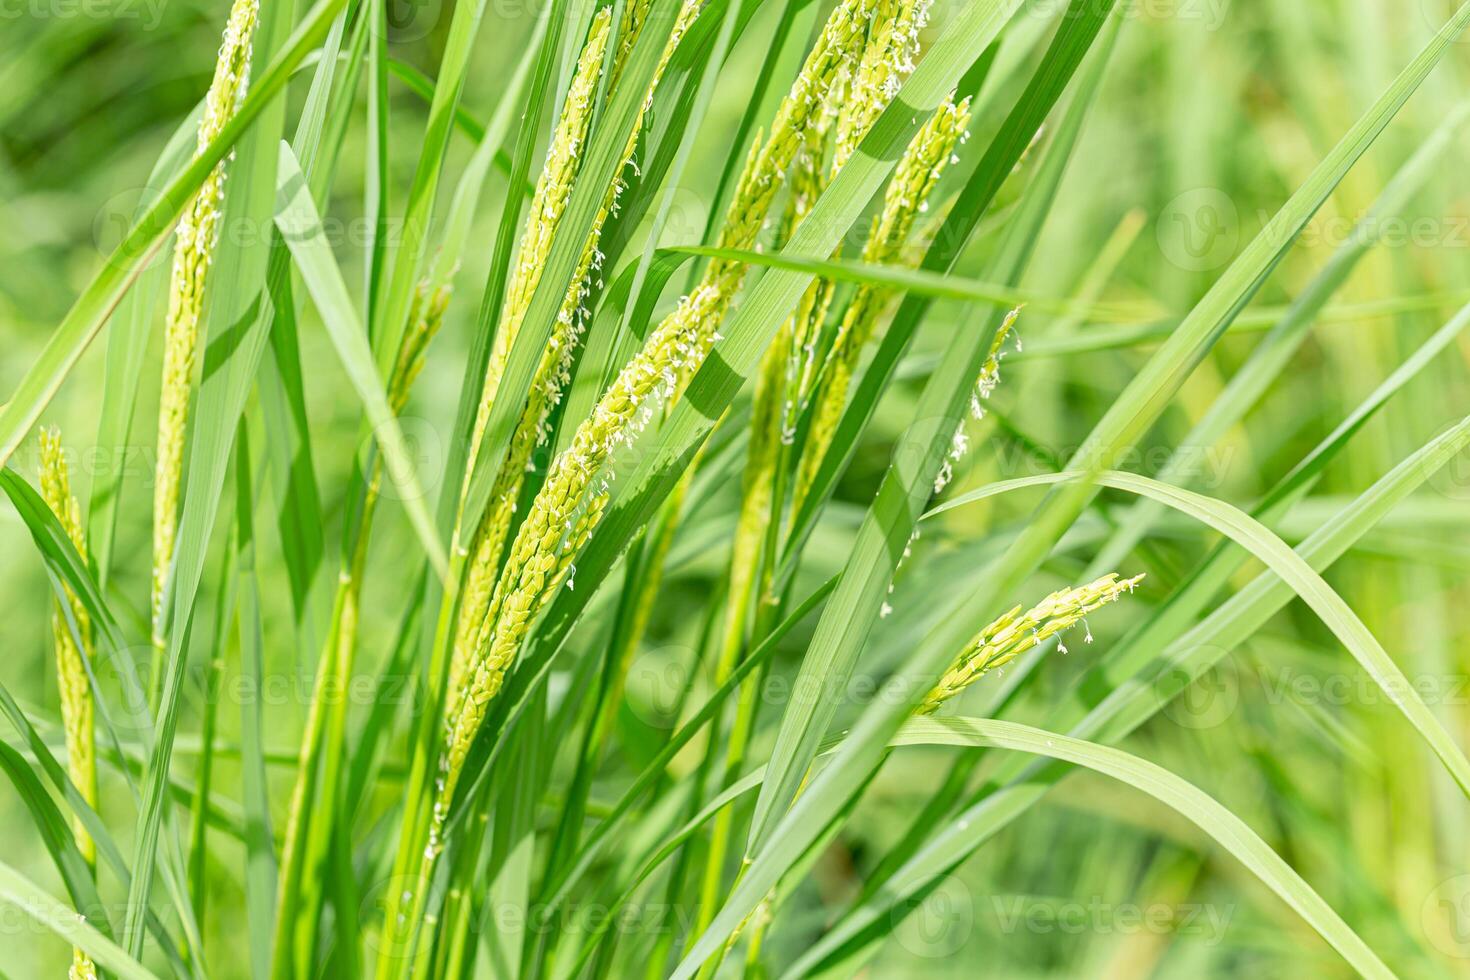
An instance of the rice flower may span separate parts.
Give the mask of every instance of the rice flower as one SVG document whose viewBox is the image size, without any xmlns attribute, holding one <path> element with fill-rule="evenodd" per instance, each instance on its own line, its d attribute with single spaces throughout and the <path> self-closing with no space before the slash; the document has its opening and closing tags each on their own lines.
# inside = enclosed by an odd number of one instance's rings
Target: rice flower
<svg viewBox="0 0 1470 980">
<path fill-rule="evenodd" d="M 97 805 L 94 706 L 85 660 L 93 655 L 91 623 L 85 608 L 68 588 L 66 610 L 58 599 L 53 608 L 52 630 L 57 660 L 57 673 L 69 778 L 88 805 Z M 71 490 L 67 466 L 58 431 L 42 429 L 39 434 L 40 456 L 40 482 L 43 499 L 56 516 L 83 560 L 88 554 L 77 501 Z M 73 831 L 79 851 L 90 867 L 95 864 L 96 846 L 79 819 L 73 818 Z M 75 948 L 69 976 L 75 980 L 95 980 L 96 969 L 85 953 Z M 77 629 L 75 635 L 67 620 L 68 612 Z"/>
<path fill-rule="evenodd" d="M 913 70 L 919 30 L 927 20 L 928 0 L 879 0 L 860 53 L 853 53 L 857 68 L 839 79 L 829 100 L 831 118 L 812 133 L 819 142 L 809 161 L 800 159 L 793 175 L 792 198 L 799 198 L 795 219 L 798 224 L 815 199 L 846 162 L 899 90 L 903 78 Z M 792 381 L 784 424 L 790 438 L 796 406 L 810 391 L 817 374 L 817 336 L 826 320 L 836 284 L 819 278 L 811 283 L 790 320 L 792 361 L 787 372 Z M 835 134 L 831 161 L 825 173 L 820 169 L 821 147 L 831 129 Z"/>
<path fill-rule="evenodd" d="M 163 368 L 158 421 L 153 513 L 153 560 L 151 590 L 152 637 L 155 648 L 163 647 L 162 600 L 175 546 L 185 437 L 208 273 L 218 238 L 227 162 L 223 161 L 213 169 L 184 210 L 176 230 L 165 328 Z M 259 0 L 235 0 L 230 12 L 197 133 L 197 150 L 207 148 L 228 122 L 245 93 Z"/>
<path fill-rule="evenodd" d="M 744 280 L 744 264 L 713 260 L 699 285 L 650 333 L 642 349 L 625 366 L 589 416 L 578 427 L 568 448 L 556 458 L 516 535 L 496 585 L 490 609 L 492 628 L 486 631 L 462 693 L 446 714 L 447 744 L 440 779 L 440 814 L 451 796 L 469 747 L 532 621 L 548 595 L 563 581 L 565 555 L 574 554 L 599 520 L 608 495 L 605 486 L 588 494 L 602 463 L 619 446 L 629 442 L 651 418 L 656 404 L 675 396 L 681 378 L 699 365 L 715 339 L 715 327 Z M 778 112 L 768 139 L 754 146 L 727 213 L 720 244 L 742 248 L 754 242 L 810 119 L 820 106 L 850 47 L 865 26 L 873 0 L 845 0 L 834 10 Z"/>
<path fill-rule="evenodd" d="M 609 36 L 611 8 L 604 8 L 595 16 L 562 107 L 562 112 L 535 190 L 495 336 L 473 428 L 462 493 L 467 492 L 510 351 L 539 281 L 556 228 L 570 196 L 592 113 L 592 105 Z M 489 511 L 474 532 L 462 587 L 448 682 L 448 698 L 453 701 L 490 598 L 498 555 L 504 540 L 494 543 Z"/>
<path fill-rule="evenodd" d="M 631 52 L 639 37 L 651 5 L 651 0 L 633 0 L 624 5 L 618 33 L 618 43 L 613 62 L 609 75 L 609 90 L 616 85 L 621 77 L 621 73 Z M 692 5 L 697 9 L 702 0 L 694 0 Z"/>
<path fill-rule="evenodd" d="M 552 240 L 570 196 L 592 115 L 592 108 L 608 40 L 611 8 L 602 8 L 594 18 L 563 103 L 562 110 L 536 186 L 517 252 L 517 260 L 508 282 L 500 321 L 495 332 L 472 437 L 469 459 L 472 468 L 484 436 L 484 430 L 515 339 L 540 280 Z"/>
<path fill-rule="evenodd" d="M 1017 307 L 1006 314 L 997 330 L 970 395 L 970 415 L 977 421 L 985 416 L 983 401 L 988 400 L 1000 382 L 1000 365 L 1005 355 L 1005 345 L 1014 336 L 1019 349 L 1020 339 L 1014 328 L 1022 308 Z M 935 478 L 933 493 L 937 495 L 943 492 L 953 478 L 955 465 L 962 460 L 969 447 L 968 438 L 963 422 L 955 428 L 951 446 Z"/>
<path fill-rule="evenodd" d="M 649 92 L 621 158 L 619 174 L 610 185 L 597 214 L 557 318 L 548 345 L 532 381 L 526 405 L 512 435 L 509 450 L 496 475 L 488 506 L 473 539 L 461 594 L 449 672 L 447 706 L 457 707 L 460 688 L 467 668 L 481 642 L 488 624 L 486 616 L 517 500 L 535 449 L 548 440 L 547 421 L 570 379 L 574 353 L 586 329 L 588 312 L 585 308 L 589 276 L 601 268 L 602 254 L 597 247 L 607 218 L 616 212 L 618 196 L 626 185 L 620 173 L 632 161 L 642 120 L 669 59 L 699 10 L 699 0 L 685 0 L 654 73 Z M 636 18 L 625 33 L 620 58 L 625 56 L 642 24 L 642 15 L 629 13 L 637 4 L 625 9 L 625 23 L 630 15 Z M 475 439 L 477 446 L 489 415 L 490 399 L 482 397 Z"/>
<path fill-rule="evenodd" d="M 427 349 L 442 325 L 446 309 L 452 294 L 452 286 L 447 282 L 435 286 L 426 278 L 417 284 L 405 330 L 400 341 L 398 353 L 388 381 L 386 393 L 393 416 L 401 416 L 407 405 L 413 386 L 425 364 Z M 367 522 L 379 495 L 387 461 L 383 456 L 377 455 L 370 476 L 363 520 Z M 365 552 L 368 536 L 363 526 L 358 533 L 358 552 Z M 359 553 L 353 560 L 359 566 L 365 559 L 365 554 Z M 350 579 L 360 577 L 355 568 Z"/>
<path fill-rule="evenodd" d="M 873 123 L 897 93 L 903 80 L 913 69 L 919 33 L 928 21 L 929 0 L 879 0 L 860 62 L 852 76 L 849 92 L 841 102 L 836 123 L 836 139 L 832 169 L 834 173 L 846 163 Z"/>
<path fill-rule="evenodd" d="M 417 285 L 408 325 L 402 340 L 388 388 L 388 399 L 394 415 L 400 415 L 406 406 L 410 392 L 425 363 L 427 348 L 439 330 L 452 293 L 452 287 L 446 283 L 433 288 L 427 279 Z"/>
<path fill-rule="evenodd" d="M 1001 668 L 1029 649 L 1072 628 L 1091 612 L 1132 592 L 1144 576 L 1120 580 L 1115 572 L 1088 584 L 1055 592 L 1024 613 L 1018 605 L 981 630 L 964 648 L 935 688 L 922 703 L 918 713 L 929 714 L 960 693 L 987 672 Z M 1068 651 L 1059 639 L 1057 648 L 1063 653 Z M 1089 630 L 1085 640 L 1093 641 Z"/>
<path fill-rule="evenodd" d="M 882 211 L 875 217 L 861 258 L 870 264 L 890 264 L 902 258 L 902 249 L 917 217 L 927 206 L 927 199 L 948 163 L 969 119 L 969 99 L 957 103 L 947 99 L 913 138 L 900 160 L 885 193 Z M 889 289 L 866 283 L 856 289 L 839 326 L 815 390 L 811 425 L 796 477 L 794 503 L 797 508 L 806 497 L 838 425 L 852 378 L 865 345 L 871 338 L 894 292 Z"/>
</svg>

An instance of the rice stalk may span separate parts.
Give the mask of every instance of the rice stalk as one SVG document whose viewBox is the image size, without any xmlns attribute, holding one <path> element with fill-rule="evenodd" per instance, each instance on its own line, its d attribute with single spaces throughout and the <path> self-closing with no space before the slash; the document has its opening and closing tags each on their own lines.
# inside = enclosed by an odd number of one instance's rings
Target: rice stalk
<svg viewBox="0 0 1470 980">
<path fill-rule="evenodd" d="M 322 853 L 333 828 L 337 802 L 333 791 L 341 761 L 345 707 L 341 698 L 353 675 L 357 649 L 362 586 L 375 509 L 380 496 L 384 467 L 383 458 L 375 453 L 364 486 L 359 520 L 347 546 L 346 562 L 339 575 L 327 639 L 318 666 L 297 760 L 297 777 L 293 784 L 282 847 L 273 953 L 275 975 L 290 976 L 292 958 L 309 963 L 309 950 L 315 935 L 321 885 L 314 881 L 303 889 L 304 861 L 307 853 Z M 401 415 L 425 362 L 427 348 L 440 329 L 452 289 L 446 284 L 433 289 L 427 280 L 419 282 L 386 391 L 394 415 Z M 320 801 L 312 798 L 318 784 L 327 787 Z M 301 892 L 308 892 L 308 907 L 301 908 Z M 308 950 L 297 949 L 297 937 L 301 937 Z"/>
<path fill-rule="evenodd" d="M 157 451 L 154 480 L 152 560 L 150 608 L 154 666 L 151 683 L 155 698 L 161 683 L 161 660 L 165 642 L 164 599 L 176 543 L 185 440 L 199 344 L 200 328 L 210 269 L 218 237 L 228 157 L 211 171 L 185 208 L 177 226 L 164 331 L 164 355 L 157 430 Z M 233 0 L 197 132 L 196 152 L 203 152 L 220 133 L 246 94 L 253 35 L 259 12 L 259 0 Z"/>
<path fill-rule="evenodd" d="M 766 527 L 780 517 L 773 508 L 782 446 L 792 438 L 790 415 L 805 373 L 815 361 L 814 334 L 830 293 L 819 280 L 809 288 L 795 314 L 785 322 L 762 361 L 755 394 L 751 441 L 743 485 L 743 494 L 732 548 L 724 636 L 716 666 L 716 684 L 728 677 L 744 644 L 751 597 L 758 593 L 768 609 L 774 607 L 775 597 L 766 595 L 770 573 L 769 554 L 763 562 L 761 556 L 771 538 Z M 968 101 L 958 106 L 947 99 L 916 135 L 898 163 L 864 250 L 865 260 L 881 262 L 896 256 L 949 158 L 967 120 Z M 852 343 L 852 324 L 862 324 L 869 334 L 888 297 L 865 285 L 858 288 L 842 320 L 843 328 L 824 359 L 821 378 L 838 375 Z M 700 901 L 700 928 L 712 917 L 721 885 L 733 816 L 729 808 L 716 815 Z M 730 776 L 739 771 L 753 726 L 758 684 L 748 684 L 742 691 L 726 751 L 725 769 Z M 853 91 L 864 91 L 879 99 L 890 94 L 890 85 L 866 82 L 869 76 L 889 77 L 890 59 L 864 57 L 864 69 L 853 80 Z M 845 132 L 839 124 L 839 152 L 849 152 L 861 135 L 852 121 L 857 113 L 842 111 L 837 118 L 847 120 Z M 813 452 L 820 454 L 826 445 L 809 437 L 797 462 L 798 480 Z M 881 40 L 868 49 L 887 53 L 892 32 L 876 32 Z M 805 488 L 797 482 L 792 511 L 799 509 Z M 755 590 L 757 570 L 762 568 L 767 583 Z M 800 222 L 802 202 L 796 199 L 793 222 Z M 717 958 L 705 967 L 706 977 L 719 967 Z"/>
<path fill-rule="evenodd" d="M 86 663 L 94 656 L 91 620 L 87 610 L 69 587 L 65 588 L 66 608 L 58 598 L 52 611 L 52 632 L 57 663 L 57 678 L 67 758 L 67 775 L 85 802 L 95 808 L 97 801 L 97 781 L 94 706 Z M 79 505 L 72 492 L 66 459 L 58 430 L 42 428 L 39 433 L 41 491 L 44 500 L 58 520 L 83 561 L 87 561 L 87 545 L 81 522 Z M 79 818 L 74 816 L 71 824 L 77 847 L 90 868 L 95 869 L 96 845 Z M 96 967 L 84 951 L 74 948 L 69 980 L 96 980 Z"/>
</svg>

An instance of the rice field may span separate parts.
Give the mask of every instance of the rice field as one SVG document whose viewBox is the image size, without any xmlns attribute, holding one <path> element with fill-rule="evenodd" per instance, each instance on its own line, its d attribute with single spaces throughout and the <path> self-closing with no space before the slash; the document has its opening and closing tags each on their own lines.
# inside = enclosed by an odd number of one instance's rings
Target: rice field
<svg viewBox="0 0 1470 980">
<path fill-rule="evenodd" d="M 0 978 L 438 978 L 1455 977 L 1470 973 L 1470 865 L 1454 829 L 1470 816 L 1470 453 L 1470 201 L 1460 179 L 1470 155 L 1470 5 L 1444 0 L 460 0 L 0 0 L 0 590 Z"/>
</svg>

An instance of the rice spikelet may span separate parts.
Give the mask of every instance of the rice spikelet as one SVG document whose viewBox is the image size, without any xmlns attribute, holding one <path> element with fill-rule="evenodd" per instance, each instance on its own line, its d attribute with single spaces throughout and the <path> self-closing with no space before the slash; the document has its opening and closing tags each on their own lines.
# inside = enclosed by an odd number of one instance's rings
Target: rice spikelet
<svg viewBox="0 0 1470 980">
<path fill-rule="evenodd" d="M 388 386 L 388 400 L 394 415 L 401 415 L 406 406 L 411 390 L 425 363 L 427 348 L 439 330 L 452 293 L 452 286 L 445 284 L 432 289 L 427 278 L 417 285 L 407 329 L 401 341 L 398 355 Z"/>
<path fill-rule="evenodd" d="M 218 237 L 227 161 L 220 161 L 185 208 L 176 230 L 164 340 L 164 357 L 158 421 L 153 512 L 151 603 L 152 642 L 156 650 L 163 648 L 163 596 L 174 555 L 185 438 L 207 280 Z M 235 111 L 246 91 L 253 36 L 258 14 L 258 0 L 235 0 L 230 12 L 197 134 L 196 148 L 201 151 L 216 138 Z"/>
<path fill-rule="evenodd" d="M 57 661 L 57 675 L 69 778 L 88 805 L 97 805 L 97 776 L 95 750 L 94 705 L 85 660 L 93 656 L 91 619 L 76 595 L 68 587 L 66 610 L 58 599 L 53 605 L 52 630 Z M 43 429 L 39 433 L 41 494 L 85 562 L 87 549 L 81 523 L 79 506 L 70 486 L 68 470 L 58 431 Z M 72 826 L 77 846 L 89 866 L 95 866 L 96 846 L 80 820 L 73 816 Z M 96 980 L 95 967 L 83 951 L 74 948 L 69 977 L 73 980 Z M 67 619 L 68 611 L 76 627 L 75 636 Z"/>
<path fill-rule="evenodd" d="M 744 279 L 745 264 L 713 260 L 699 285 L 650 333 L 642 349 L 626 365 L 556 460 L 518 531 L 496 585 L 490 609 L 493 626 L 484 636 L 460 697 L 447 714 L 447 744 L 441 768 L 435 823 L 442 819 L 470 745 L 535 614 L 568 573 L 568 562 L 596 524 L 607 498 L 606 488 L 591 489 L 599 468 L 613 450 L 630 441 L 651 418 L 656 404 L 675 396 L 680 380 L 700 364 L 716 337 L 714 329 Z M 758 234 L 812 114 L 820 105 L 854 39 L 863 28 L 872 0 L 845 0 L 834 11 L 777 114 L 769 139 L 756 143 L 733 197 L 720 242 L 728 247 L 747 247 Z"/>
<path fill-rule="evenodd" d="M 598 247 L 604 225 L 617 208 L 617 199 L 627 185 L 620 174 L 632 162 L 642 121 L 668 61 L 699 10 L 699 0 L 685 0 L 654 73 L 649 92 L 622 155 L 619 172 L 610 185 L 596 216 L 554 325 L 552 335 L 530 387 L 528 399 L 512 436 L 509 450 L 496 475 L 486 511 L 473 538 L 458 611 L 453 652 L 451 656 L 446 705 L 455 711 L 465 673 L 488 628 L 487 616 L 495 580 L 521 488 L 536 448 L 548 441 L 547 421 L 570 381 L 574 353 L 585 331 L 588 315 L 584 302 L 589 293 L 589 277 L 600 270 L 603 257 Z M 475 433 L 478 442 L 491 405 L 481 400 L 482 420 Z M 637 39 L 624 36 L 625 46 Z M 641 16 L 632 31 L 641 29 Z"/>
<path fill-rule="evenodd" d="M 602 8 L 594 18 L 563 103 L 562 110 L 536 186 L 517 251 L 517 259 L 507 284 L 502 314 L 495 333 L 472 436 L 469 460 L 471 470 L 478 455 L 491 409 L 515 339 L 540 279 L 551 244 L 571 193 L 592 115 L 592 105 L 609 36 L 610 8 Z"/>
<path fill-rule="evenodd" d="M 900 88 L 903 79 L 913 70 L 919 29 L 927 19 L 928 0 L 879 0 L 861 51 L 851 55 L 858 67 L 839 81 L 830 100 L 830 118 L 813 136 L 817 147 L 808 153 L 811 158 L 793 176 L 793 197 L 799 197 L 795 217 L 798 224 L 819 194 L 846 163 Z M 833 298 L 835 283 L 819 278 L 810 284 L 786 328 L 793 334 L 788 375 L 791 380 L 784 423 L 788 440 L 794 430 L 796 405 L 807 397 L 816 379 L 818 339 Z M 833 132 L 831 161 L 823 172 L 821 160 L 829 129 Z M 838 258 L 842 250 L 840 245 L 832 254 Z"/>
<path fill-rule="evenodd" d="M 964 648 L 935 688 L 926 698 L 919 709 L 920 714 L 932 713 L 948 700 L 956 696 L 986 673 L 1004 666 L 1034 646 L 1073 627 L 1091 612 L 1132 592 L 1144 576 L 1119 580 L 1116 573 L 1111 573 L 1088 584 L 1055 592 L 1024 613 L 1019 604 L 981 630 Z M 1058 649 L 1065 654 L 1066 648 L 1059 639 Z M 1092 638 L 1089 630 L 1086 638 L 1089 643 Z"/>
<path fill-rule="evenodd" d="M 969 119 L 969 99 L 957 104 L 947 99 L 910 142 L 885 193 L 882 211 L 875 218 L 861 258 L 872 264 L 890 264 L 902 259 L 902 249 L 917 217 L 927 206 L 927 199 L 949 161 Z M 852 378 L 862 353 L 894 293 L 891 289 L 864 283 L 855 290 L 824 362 L 822 377 L 816 382 L 811 424 L 797 472 L 793 506 L 798 509 L 806 497 L 838 425 Z"/>
</svg>

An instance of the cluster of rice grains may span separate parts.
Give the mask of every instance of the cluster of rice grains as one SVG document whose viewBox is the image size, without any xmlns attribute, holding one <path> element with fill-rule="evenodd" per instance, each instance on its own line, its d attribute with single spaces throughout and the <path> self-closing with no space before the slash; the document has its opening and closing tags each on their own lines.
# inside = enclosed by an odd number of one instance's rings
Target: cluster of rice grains
<svg viewBox="0 0 1470 980">
<path fill-rule="evenodd" d="M 446 698 L 446 741 L 440 768 L 435 824 L 442 820 L 470 746 L 536 613 L 568 576 L 572 558 L 599 521 L 608 493 L 602 466 L 614 449 L 632 439 L 653 417 L 656 408 L 674 398 L 697 369 L 717 337 L 716 330 L 744 280 L 746 268 L 742 263 L 714 260 L 698 284 L 649 335 L 551 465 L 545 481 L 508 546 L 502 565 L 491 554 L 487 567 L 499 570 L 479 629 L 461 619 L 460 637 L 474 637 L 473 643 L 460 645 Z M 871 0 L 844 0 L 832 13 L 764 139 L 757 139 L 739 180 L 718 243 L 731 249 L 754 245 L 807 130 L 827 104 L 828 93 L 868 31 L 874 6 Z M 472 565 L 464 598 L 473 599 L 474 573 Z M 516 470 L 514 458 L 502 465 L 501 474 Z M 514 503 L 503 498 L 502 509 Z"/>
<path fill-rule="evenodd" d="M 164 338 L 164 359 L 158 418 L 153 511 L 153 555 L 151 593 L 152 642 L 156 651 L 164 646 L 163 599 L 175 549 L 189 404 L 193 386 L 206 288 L 218 238 L 227 162 L 217 165 L 187 205 L 176 228 Z M 197 133 L 197 147 L 201 152 L 218 136 L 246 93 L 253 37 L 258 16 L 259 0 L 235 0 L 230 12 Z"/>
<path fill-rule="evenodd" d="M 97 783 L 93 697 L 86 664 L 94 655 L 90 617 L 80 600 L 67 587 L 65 606 L 59 599 L 53 607 L 52 630 L 57 666 L 57 677 L 67 761 L 67 775 L 88 806 L 97 806 Z M 58 431 L 42 429 L 39 435 L 39 475 L 42 496 L 84 562 L 88 556 L 78 503 L 72 492 L 68 468 Z M 72 820 L 77 847 L 89 867 L 95 866 L 96 846 L 78 817 Z M 84 952 L 76 948 L 69 974 L 70 980 L 96 980 L 95 965 Z"/>
<path fill-rule="evenodd" d="M 612 91 L 646 19 L 647 3 L 629 3 L 615 28 L 610 7 L 594 15 L 567 90 L 518 245 L 486 371 L 461 490 L 454 549 L 462 562 L 449 642 L 440 739 L 428 810 L 406 813 L 399 866 L 412 884 L 389 904 L 388 940 L 412 948 L 426 888 L 444 843 L 444 828 L 470 749 L 537 616 L 561 586 L 571 587 L 572 562 L 600 520 L 609 495 L 607 460 L 681 395 L 709 352 L 747 274 L 745 263 L 713 258 L 697 283 L 652 330 L 585 418 L 567 421 L 575 426 L 522 515 L 516 512 L 535 450 L 549 440 L 548 419 L 570 381 L 572 359 L 586 329 L 590 283 L 601 267 L 600 236 L 625 184 L 620 175 L 607 187 L 516 424 L 483 513 L 470 518 L 465 507 L 501 381 L 579 173 L 598 91 Z M 758 248 L 783 186 L 789 190 L 776 238 L 790 237 L 827 184 L 852 155 L 911 69 L 926 11 L 922 0 L 841 0 L 833 10 L 766 132 L 756 134 L 718 233 L 717 245 L 730 249 Z M 892 291 L 863 283 L 833 316 L 834 284 L 817 280 L 779 331 L 761 366 L 731 574 L 732 586 L 718 672 L 728 675 L 748 633 L 747 611 L 768 516 L 801 504 L 832 438 L 860 358 L 891 306 Z M 900 159 L 872 223 L 860 258 L 869 263 L 903 264 L 913 227 L 966 131 L 970 103 L 950 99 L 926 119 Z M 654 87 L 700 8 L 698 0 L 683 3 L 654 73 Z M 618 168 L 632 167 L 641 114 Z M 794 476 L 777 492 L 775 474 L 787 468 Z M 1061 629 L 1059 611 L 1042 628 Z M 998 362 L 1002 331 L 989 370 Z"/>
<path fill-rule="evenodd" d="M 1058 637 L 1058 652 L 1068 651 L 1060 636 L 1079 623 L 1090 613 L 1132 592 L 1144 575 L 1120 580 L 1115 572 L 1087 584 L 1056 591 L 1025 612 L 1017 605 L 981 630 L 960 652 L 932 692 L 924 700 L 919 712 L 931 714 L 947 701 L 955 697 L 988 672 L 1001 669 L 1020 655 L 1053 637 Z M 1092 643 L 1091 630 L 1085 630 L 1085 642 Z"/>
</svg>

